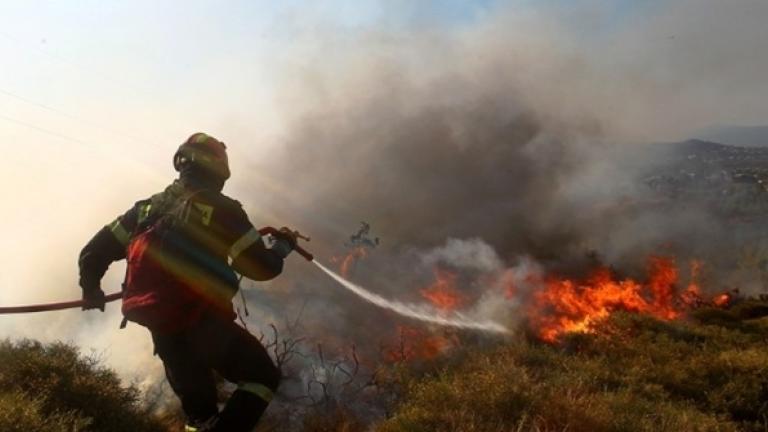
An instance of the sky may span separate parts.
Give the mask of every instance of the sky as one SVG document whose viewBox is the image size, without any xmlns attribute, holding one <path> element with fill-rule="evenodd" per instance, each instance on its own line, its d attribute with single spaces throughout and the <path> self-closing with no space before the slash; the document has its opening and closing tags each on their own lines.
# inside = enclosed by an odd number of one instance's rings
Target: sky
<svg viewBox="0 0 768 432">
<path fill-rule="evenodd" d="M 355 117 L 343 110 L 367 96 L 366 89 L 403 78 L 441 103 L 485 85 L 479 79 L 501 75 L 500 85 L 537 111 L 571 124 L 589 116 L 612 138 L 632 142 L 689 138 L 691 132 L 715 124 L 768 124 L 767 60 L 764 51 L 768 39 L 765 1 L 657 0 L 376 1 L 280 1 L 0 1 L 0 232 L 5 241 L 0 249 L 0 305 L 77 299 L 77 254 L 92 234 L 138 200 L 158 191 L 175 176 L 170 161 L 175 148 L 191 133 L 204 130 L 228 143 L 234 174 L 226 190 L 236 196 L 247 196 L 243 206 L 270 223 L 280 223 L 253 189 L 290 190 L 290 172 L 282 169 L 281 144 L 294 141 L 293 128 L 307 113 L 340 112 L 338 122 Z M 119 313 L 114 305 L 105 316 L 75 311 L 25 317 L 0 317 L 0 337 L 28 336 L 46 339 L 66 338 L 103 353 L 118 370 L 130 370 L 130 340 L 150 341 L 136 326 L 118 333 Z M 104 279 L 105 292 L 117 291 L 121 277 L 119 264 Z M 435 91 L 445 77 L 458 78 L 467 87 Z M 269 166 L 267 179 L 248 171 L 255 166 Z M 302 200 L 292 196 L 292 209 L 301 210 Z M 422 108 L 418 101 L 404 110 Z"/>
<path fill-rule="evenodd" d="M 286 70 L 296 72 L 305 66 L 301 51 L 291 48 L 297 38 L 312 39 L 313 32 L 334 33 L 342 37 L 372 26 L 396 28 L 427 20 L 431 25 L 452 27 L 469 23 L 490 6 L 490 1 L 430 3 L 359 1 L 249 1 L 119 2 L 4 1 L 0 1 L 0 147 L 5 156 L 0 163 L 0 190 L 3 218 L 0 234 L 6 241 L 0 251 L 0 304 L 7 305 L 78 299 L 76 255 L 91 235 L 135 202 L 165 186 L 175 176 L 170 162 L 174 149 L 191 133 L 203 130 L 228 142 L 231 136 L 248 137 L 249 142 L 230 146 L 234 166 L 269 159 L 269 149 L 283 125 L 276 88 Z M 76 311 L 18 317 L 0 317 L 0 337 L 27 337 L 70 340 L 98 353 L 122 373 L 130 373 L 136 366 L 135 352 L 152 353 L 146 333 L 135 325 L 118 332 L 119 308 L 112 306 L 104 316 Z M 117 263 L 104 280 L 104 291 L 118 291 L 123 266 Z M 235 187 L 247 191 L 251 186 L 242 183 Z"/>
</svg>

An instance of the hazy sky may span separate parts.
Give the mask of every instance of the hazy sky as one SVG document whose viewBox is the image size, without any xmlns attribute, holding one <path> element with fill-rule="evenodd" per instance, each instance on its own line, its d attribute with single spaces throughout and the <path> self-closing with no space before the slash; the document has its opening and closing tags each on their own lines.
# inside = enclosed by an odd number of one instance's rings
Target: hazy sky
<svg viewBox="0 0 768 432">
<path fill-rule="evenodd" d="M 556 107 L 569 115 L 585 111 L 619 134 L 636 140 L 683 138 L 690 131 L 715 124 L 765 124 L 768 120 L 766 1 L 660 0 L 374 1 L 96 1 L 0 1 L 0 237 L 0 305 L 78 298 L 76 255 L 93 233 L 136 201 L 157 191 L 175 176 L 169 161 L 177 145 L 193 132 L 206 131 L 229 143 L 234 176 L 227 188 L 236 196 L 254 189 L 253 178 L 242 171 L 253 163 L 267 164 L 298 112 L 310 104 L 303 95 L 333 102 L 333 92 L 349 87 L 342 79 L 356 78 L 348 69 L 368 60 L 395 58 L 418 69 L 424 61 L 424 80 L 467 63 L 486 73 L 495 66 L 521 70 L 514 84 L 539 112 Z M 138 329 L 116 332 L 119 314 L 113 305 L 106 317 L 76 311 L 19 318 L 0 317 L 0 336 L 64 337 L 91 346 L 115 349 L 114 360 Z M 121 272 L 112 271 L 103 285 L 108 292 L 117 291 Z M 268 179 L 277 188 L 289 186 L 290 176 Z M 260 203 L 245 201 L 248 210 Z"/>
<path fill-rule="evenodd" d="M 169 161 L 177 145 L 191 133 L 203 130 L 229 142 L 234 166 L 243 165 L 248 161 L 269 159 L 268 148 L 283 122 L 275 87 L 287 71 L 299 71 L 306 66 L 300 50 L 292 49 L 295 39 L 311 39 L 314 32 L 348 35 L 374 26 L 396 29 L 423 22 L 435 27 L 465 25 L 484 13 L 488 2 L 424 2 L 332 1 L 190 1 L 160 2 L 148 1 L 0 1 L 0 147 L 4 156 L 0 160 L 0 234 L 5 241 L 0 249 L 0 304 L 7 305 L 79 298 L 76 262 L 79 250 L 95 231 L 137 200 L 157 191 L 175 176 Z M 19 317 L 0 317 L 0 337 L 64 338 L 103 352 L 110 363 L 125 373 L 151 354 L 146 333 L 135 325 L 117 332 L 119 309 L 112 304 L 106 315 L 74 311 Z M 106 292 L 118 291 L 122 267 L 117 265 L 102 283 Z M 232 145 L 231 136 L 249 137 Z M 250 188 L 241 177 L 240 190 Z"/>
</svg>

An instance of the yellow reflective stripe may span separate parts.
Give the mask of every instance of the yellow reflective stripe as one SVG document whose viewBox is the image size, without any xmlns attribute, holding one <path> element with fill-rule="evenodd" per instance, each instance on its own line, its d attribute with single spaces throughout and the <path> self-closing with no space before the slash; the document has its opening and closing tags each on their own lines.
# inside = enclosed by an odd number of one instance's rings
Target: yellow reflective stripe
<svg viewBox="0 0 768 432">
<path fill-rule="evenodd" d="M 185 426 L 184 432 L 197 432 L 198 430 L 197 428 L 192 426 L 186 425 Z"/>
<path fill-rule="evenodd" d="M 195 202 L 193 204 L 195 208 L 200 211 L 201 215 L 201 221 L 203 225 L 208 226 L 210 225 L 211 220 L 214 209 L 214 207 L 200 203 Z"/>
<path fill-rule="evenodd" d="M 256 229 L 252 228 L 233 244 L 228 254 L 232 261 L 233 261 L 245 250 L 253 244 L 259 240 L 260 240 L 261 236 Z"/>
<path fill-rule="evenodd" d="M 129 242 L 130 238 L 130 234 L 121 223 L 119 218 L 117 219 L 108 226 L 115 237 L 123 246 L 127 246 Z"/>
<path fill-rule="evenodd" d="M 138 217 L 138 223 L 140 223 L 144 221 L 149 215 L 152 206 L 150 202 L 141 206 Z"/>
<path fill-rule="evenodd" d="M 238 385 L 238 390 L 246 391 L 255 395 L 267 402 L 271 401 L 273 397 L 273 393 L 272 390 L 262 384 L 250 382 L 240 382 Z"/>
</svg>

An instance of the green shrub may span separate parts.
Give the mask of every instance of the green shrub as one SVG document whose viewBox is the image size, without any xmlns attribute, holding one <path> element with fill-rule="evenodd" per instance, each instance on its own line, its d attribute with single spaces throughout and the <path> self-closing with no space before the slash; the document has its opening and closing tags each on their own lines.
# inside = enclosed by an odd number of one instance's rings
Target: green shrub
<svg viewBox="0 0 768 432">
<path fill-rule="evenodd" d="M 302 432 L 355 432 L 365 430 L 364 424 L 359 421 L 352 413 L 338 407 L 334 407 L 328 412 L 320 411 L 308 413 L 306 417 L 304 417 L 302 427 Z"/>
<path fill-rule="evenodd" d="M 20 430 L 31 431 L 67 431 L 144 432 L 167 430 L 140 403 L 138 390 L 133 387 L 124 387 L 114 372 L 100 365 L 95 358 L 82 356 L 76 347 L 62 343 L 44 344 L 29 340 L 13 342 L 7 340 L 0 343 L 0 431 Z"/>
<path fill-rule="evenodd" d="M 45 432 L 76 431 L 85 430 L 90 422 L 86 419 L 73 412 L 64 413 L 52 412 L 46 413 L 40 400 L 30 398 L 19 392 L 12 392 L 8 393 L 0 393 L 0 430 L 7 432 L 28 432 L 32 431 Z"/>
</svg>

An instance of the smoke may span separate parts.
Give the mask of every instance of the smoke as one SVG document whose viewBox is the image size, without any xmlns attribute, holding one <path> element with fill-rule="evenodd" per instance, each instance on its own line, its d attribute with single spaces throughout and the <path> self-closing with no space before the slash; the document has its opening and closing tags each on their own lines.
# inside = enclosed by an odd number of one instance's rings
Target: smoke
<svg viewBox="0 0 768 432">
<path fill-rule="evenodd" d="M 716 245 L 728 235 L 717 234 L 721 219 L 695 204 L 659 208 L 636 204 L 653 199 L 650 189 L 639 180 L 649 167 L 664 160 L 644 144 L 680 138 L 708 124 L 726 122 L 761 123 L 768 117 L 761 74 L 768 71 L 766 56 L 748 54 L 740 48 L 756 49 L 766 33 L 759 21 L 768 14 L 765 2 L 743 1 L 735 3 L 678 1 L 643 5 L 632 13 L 595 2 L 556 8 L 501 5 L 459 30 L 423 26 L 421 21 L 348 33 L 317 25 L 306 31 L 284 55 L 292 61 L 281 70 L 286 83 L 277 101 L 287 124 L 266 162 L 243 166 L 249 185 L 262 186 L 252 201 L 269 210 L 270 217 L 310 233 L 314 239 L 308 246 L 322 259 L 345 253 L 343 242 L 365 220 L 383 243 L 353 267 L 351 278 L 387 298 L 415 301 L 432 279 L 432 266 L 446 267 L 459 274 L 457 284 L 473 306 L 493 315 L 508 304 L 500 300 L 499 278 L 522 262 L 560 273 L 581 273 L 602 261 L 625 273 L 642 273 L 648 254 L 679 254 L 681 262 L 696 256 L 718 253 Z M 291 263 L 268 301 L 259 296 L 266 308 L 298 308 L 292 297 L 308 303 L 303 316 L 320 335 L 334 334 L 340 341 L 370 341 L 370 328 L 360 323 L 376 322 L 385 334 L 395 318 L 361 303 L 299 263 Z"/>
<path fill-rule="evenodd" d="M 388 299 L 422 302 L 420 290 L 432 281 L 435 266 L 455 272 L 467 313 L 513 325 L 517 318 L 514 301 L 504 296 L 507 286 L 524 286 L 526 273 L 583 271 L 600 259 L 628 271 L 644 264 L 645 255 L 672 241 L 691 256 L 707 253 L 728 239 L 720 219 L 696 207 L 646 210 L 627 204 L 627 197 L 647 199 L 649 191 L 636 180 L 648 164 L 658 162 L 639 146 L 649 142 L 679 139 L 714 123 L 759 124 L 768 121 L 767 57 L 763 54 L 767 33 L 768 3 L 760 0 L 677 0 L 632 6 L 590 1 L 556 7 L 503 2 L 460 26 L 439 27 L 420 18 L 383 20 L 380 24 L 351 29 L 320 22 L 290 23 L 291 42 L 268 60 L 278 83 L 273 104 L 278 113 L 260 113 L 243 106 L 243 95 L 260 94 L 261 81 L 232 75 L 226 88 L 201 76 L 178 94 L 211 96 L 229 109 L 185 95 L 183 106 L 138 104 L 135 124 L 143 124 L 149 136 L 168 136 L 180 130 L 177 141 L 128 148 L 107 165 L 95 167 L 94 148 L 32 147 L 3 160 L 7 175 L 0 188 L 14 203 L 5 203 L 4 249 L 0 258 L 11 271 L 0 271 L 2 304 L 69 299 L 76 292 L 76 253 L 94 231 L 136 200 L 162 189 L 166 181 L 148 168 L 165 166 L 176 145 L 188 134 L 203 129 L 223 139 L 232 151 L 233 177 L 225 190 L 244 204 L 256 225 L 289 225 L 313 236 L 307 247 L 322 260 L 345 253 L 344 243 L 364 219 L 382 244 L 353 267 L 349 278 Z M 269 284 L 246 284 L 254 330 L 300 318 L 305 333 L 342 345 L 357 344 L 375 353 L 380 337 L 394 336 L 401 318 L 361 301 L 304 261 L 290 257 L 284 276 Z M 162 374 L 145 330 L 133 326 L 118 332 L 119 314 L 113 305 L 106 314 L 71 312 L 6 320 L 7 335 L 69 340 L 107 352 L 107 361 L 129 377 L 151 366 L 156 379 Z M 158 157 L 140 169 L 123 161 L 145 151 Z M 256 70 L 245 55 L 238 55 L 227 70 Z M 120 285 L 119 265 L 103 283 L 106 290 Z M 279 131 L 266 131 L 265 117 L 280 120 Z M 42 181 L 18 166 L 34 167 L 46 177 Z M 59 227 L 51 235 L 39 234 L 41 227 Z M 276 138 L 250 146 L 254 136 Z M 192 121 L 171 116 L 167 112 L 190 114 Z M 23 192 L 15 177 L 25 178 Z"/>
<path fill-rule="evenodd" d="M 610 20 L 598 7 L 548 13 L 517 7 L 501 7 L 471 27 L 455 33 L 442 33 L 433 29 L 377 30 L 349 36 L 311 32 L 312 41 L 296 49 L 303 55 L 299 73 L 287 74 L 290 84 L 281 100 L 288 123 L 281 145 L 270 157 L 270 165 L 253 168 L 284 185 L 278 193 L 259 196 L 276 214 L 314 233 L 329 233 L 329 240 L 352 231 L 359 220 L 368 220 L 388 245 L 433 246 L 449 238 L 483 238 L 505 257 L 526 253 L 539 257 L 581 253 L 603 222 L 594 207 L 640 189 L 629 165 L 615 166 L 627 142 L 665 139 L 719 120 L 719 112 L 741 110 L 744 94 L 762 87 L 757 77 L 741 82 L 738 91 L 724 95 L 723 76 L 704 67 L 719 53 L 731 60 L 728 67 L 737 69 L 742 59 L 747 70 L 767 70 L 760 56 L 738 56 L 722 39 L 725 32 L 701 33 L 718 16 L 698 3 L 680 2 L 656 6 L 623 25 L 624 29 L 586 34 L 574 24 L 573 19 Z M 710 9 L 760 13 L 766 8 L 757 2 L 743 2 L 742 7 L 708 2 Z M 748 20 L 733 41 L 751 41 L 765 30 Z M 700 50 L 701 57 L 682 61 L 672 54 L 692 56 L 687 46 L 710 46 L 715 52 Z M 765 108 L 757 105 L 750 116 L 765 119 Z M 719 101 L 702 104 L 704 89 Z M 670 88 L 674 88 L 675 100 L 670 102 Z"/>
<path fill-rule="evenodd" d="M 422 258 L 425 264 L 432 265 L 443 263 L 459 268 L 473 269 L 480 271 L 489 272 L 496 271 L 503 266 L 502 262 L 494 250 L 480 239 L 472 239 L 466 240 L 449 238 L 444 246 L 435 249 L 425 254 Z"/>
</svg>

